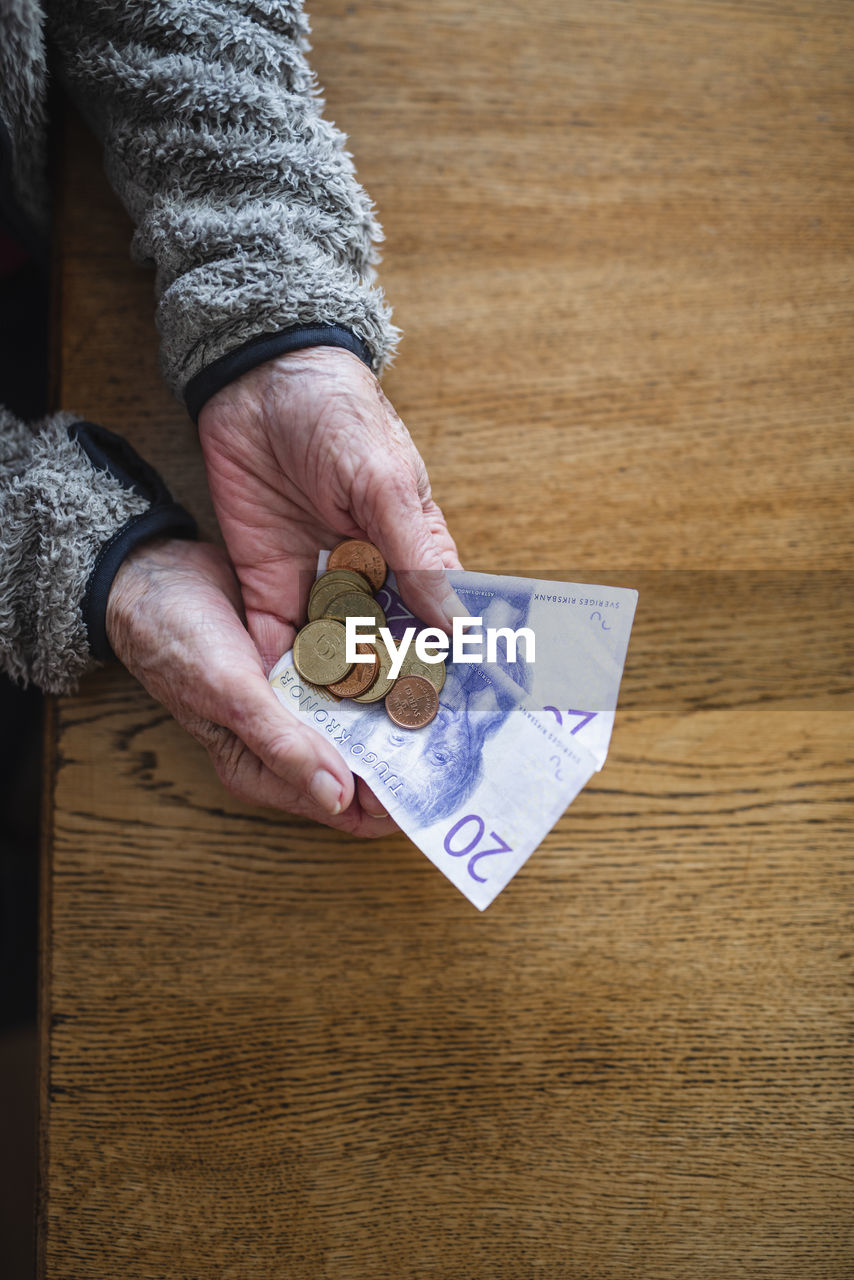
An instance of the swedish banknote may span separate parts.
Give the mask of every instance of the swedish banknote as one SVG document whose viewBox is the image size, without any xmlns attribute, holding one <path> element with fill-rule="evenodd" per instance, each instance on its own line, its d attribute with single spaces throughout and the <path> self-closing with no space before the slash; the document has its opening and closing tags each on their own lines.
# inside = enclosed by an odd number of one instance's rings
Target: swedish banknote
<svg viewBox="0 0 854 1280">
<path fill-rule="evenodd" d="M 448 575 L 464 606 L 487 627 L 532 627 L 536 636 L 536 661 L 527 662 L 523 643 L 513 660 L 500 652 L 496 662 L 449 663 L 436 720 L 417 732 L 399 728 L 387 718 L 383 705 L 338 701 L 300 680 L 289 651 L 274 668 L 269 679 L 280 702 L 307 724 L 328 736 L 352 771 L 367 780 L 400 827 L 477 908 L 484 909 L 510 880 L 606 758 L 637 596 L 633 590 L 455 571 Z M 418 623 L 400 599 L 392 576 L 377 596 L 394 636 Z"/>
</svg>

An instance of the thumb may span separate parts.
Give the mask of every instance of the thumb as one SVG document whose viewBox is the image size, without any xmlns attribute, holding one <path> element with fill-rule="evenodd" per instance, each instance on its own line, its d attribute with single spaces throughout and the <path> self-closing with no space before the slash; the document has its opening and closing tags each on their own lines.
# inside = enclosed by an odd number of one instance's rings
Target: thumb
<svg viewBox="0 0 854 1280">
<path fill-rule="evenodd" d="M 274 774 L 307 800 L 312 801 L 328 814 L 334 816 L 346 809 L 354 795 L 354 779 L 338 753 L 324 735 L 303 723 L 280 703 L 269 684 L 260 674 L 257 680 L 242 682 L 238 699 L 230 699 L 229 713 L 223 721 Z"/>
</svg>

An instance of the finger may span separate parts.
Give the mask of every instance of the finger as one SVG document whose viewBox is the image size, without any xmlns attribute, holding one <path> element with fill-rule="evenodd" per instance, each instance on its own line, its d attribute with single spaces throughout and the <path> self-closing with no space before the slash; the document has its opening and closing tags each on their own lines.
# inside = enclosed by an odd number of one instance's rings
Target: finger
<svg viewBox="0 0 854 1280">
<path fill-rule="evenodd" d="M 226 714 L 222 721 L 278 778 L 329 816 L 337 816 L 347 809 L 354 797 L 354 778 L 329 740 L 320 732 L 302 723 L 279 702 L 271 687 L 259 674 L 257 679 L 242 681 L 238 690 L 228 690 Z"/>
<path fill-rule="evenodd" d="M 387 419 L 393 431 L 396 430 L 404 436 L 410 448 L 410 460 L 418 498 L 440 553 L 444 568 L 462 569 L 455 543 L 450 533 L 444 516 L 440 508 L 433 498 L 428 472 L 422 458 L 404 425 L 391 404 L 381 392 L 381 398 L 385 407 Z"/>
<path fill-rule="evenodd" d="M 361 837 L 376 838 L 400 833 L 400 829 L 394 821 L 387 813 L 379 816 L 368 813 L 362 806 L 357 787 L 357 793 L 349 809 L 338 818 L 331 820 L 336 823 L 343 823 L 348 821 L 353 825 L 348 825 L 347 829 L 350 833 Z"/>
<path fill-rule="evenodd" d="M 332 816 L 270 770 L 235 734 L 221 726 L 209 725 L 209 732 L 200 732 L 195 735 L 206 745 L 219 777 L 231 795 L 243 802 L 256 806 L 275 809 L 312 820 L 361 838 L 380 838 L 394 833 L 398 830 L 390 817 L 376 818 L 364 813 L 355 797 L 342 813 Z"/>
<path fill-rule="evenodd" d="M 384 817 L 388 816 L 385 806 L 361 777 L 356 779 L 356 791 L 359 804 L 366 814 L 373 817 Z"/>
<path fill-rule="evenodd" d="M 366 533 L 379 549 L 394 572 L 404 601 L 414 614 L 428 624 L 450 631 L 454 618 L 469 616 L 446 578 L 443 550 L 436 538 L 411 476 L 394 472 L 379 479 L 369 517 L 364 521 Z"/>
</svg>

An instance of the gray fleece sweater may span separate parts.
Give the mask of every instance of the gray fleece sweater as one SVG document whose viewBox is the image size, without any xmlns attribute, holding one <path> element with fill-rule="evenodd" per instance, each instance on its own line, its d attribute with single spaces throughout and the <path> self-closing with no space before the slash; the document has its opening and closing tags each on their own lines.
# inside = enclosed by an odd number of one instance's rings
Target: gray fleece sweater
<svg viewBox="0 0 854 1280">
<path fill-rule="evenodd" d="M 36 253 L 48 227 L 45 145 L 48 68 L 60 78 L 103 143 L 107 175 L 135 223 L 132 256 L 154 268 L 163 377 L 195 417 L 211 394 L 251 367 L 285 351 L 327 343 L 347 347 L 380 373 L 398 338 L 381 292 L 373 283 L 380 229 L 356 176 L 341 133 L 323 118 L 315 80 L 306 60 L 308 24 L 297 0 L 49 0 L 3 0 L 0 9 L 0 220 Z M 65 691 L 95 659 L 110 656 L 102 624 L 107 595 L 122 558 L 141 538 L 163 533 L 192 536 L 192 519 L 172 502 L 159 479 L 117 436 L 63 414 L 28 428 L 0 412 L 0 669 L 52 691 Z"/>
</svg>

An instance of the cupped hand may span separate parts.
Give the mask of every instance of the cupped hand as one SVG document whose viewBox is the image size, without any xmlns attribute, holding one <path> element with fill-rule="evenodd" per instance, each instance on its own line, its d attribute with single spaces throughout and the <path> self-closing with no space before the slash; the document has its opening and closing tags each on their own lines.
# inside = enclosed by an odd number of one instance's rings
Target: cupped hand
<svg viewBox="0 0 854 1280">
<path fill-rule="evenodd" d="M 396 574 L 405 603 L 426 623 L 448 629 L 455 613 L 465 614 L 445 578 L 444 569 L 462 567 L 442 513 L 432 498 L 426 470 L 413 442 L 370 370 L 355 355 L 340 349 L 321 347 L 282 356 L 257 367 L 218 392 L 201 410 L 199 429 L 211 494 L 228 551 L 240 581 L 248 628 L 268 670 L 292 644 L 296 628 L 305 621 L 307 586 L 315 572 L 318 551 L 349 537 L 365 538 L 376 545 Z"/>
<path fill-rule="evenodd" d="M 108 638 L 118 658 L 142 684 L 208 752 L 220 779 L 230 793 L 249 803 L 281 809 L 363 836 L 383 835 L 397 829 L 388 816 L 376 817 L 364 809 L 364 801 L 377 813 L 383 810 L 366 787 L 356 792 L 354 778 L 330 743 L 280 705 L 268 682 L 260 656 L 242 622 L 239 585 L 224 553 L 213 545 L 175 540 L 161 540 L 140 545 L 125 559 L 115 579 L 108 600 L 106 620 Z"/>
</svg>

